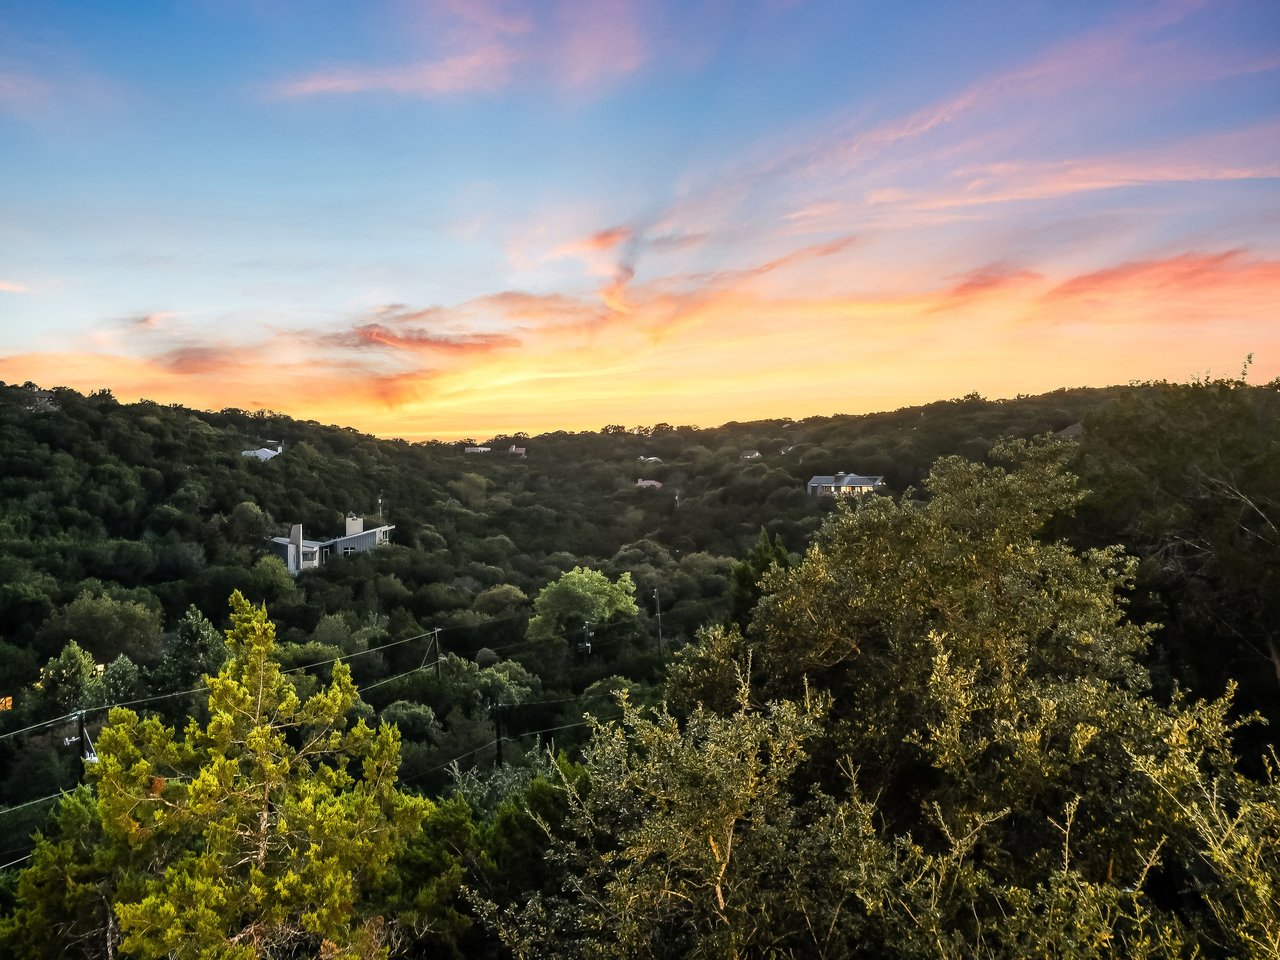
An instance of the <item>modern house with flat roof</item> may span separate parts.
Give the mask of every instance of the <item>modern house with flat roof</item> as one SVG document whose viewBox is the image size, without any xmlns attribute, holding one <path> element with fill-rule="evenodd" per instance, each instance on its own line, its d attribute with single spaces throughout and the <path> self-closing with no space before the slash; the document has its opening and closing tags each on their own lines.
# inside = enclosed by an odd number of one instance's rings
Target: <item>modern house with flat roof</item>
<svg viewBox="0 0 1280 960">
<path fill-rule="evenodd" d="M 301 524 L 292 524 L 290 537 L 275 537 L 271 540 L 273 552 L 285 562 L 290 574 L 295 576 L 303 570 L 317 568 L 334 556 L 348 556 L 353 553 L 368 551 L 389 542 L 389 534 L 395 525 L 384 525 L 365 530 L 363 518 L 348 514 L 345 523 L 345 533 L 341 536 L 321 541 L 304 539 Z"/>
</svg>

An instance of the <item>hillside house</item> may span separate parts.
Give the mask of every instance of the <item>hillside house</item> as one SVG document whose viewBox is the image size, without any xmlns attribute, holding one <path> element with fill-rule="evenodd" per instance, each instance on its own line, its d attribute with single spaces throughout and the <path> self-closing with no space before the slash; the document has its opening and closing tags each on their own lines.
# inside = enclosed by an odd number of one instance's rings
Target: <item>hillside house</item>
<svg viewBox="0 0 1280 960">
<path fill-rule="evenodd" d="M 279 441 L 267 440 L 262 447 L 254 449 L 241 451 L 243 457 L 256 459 L 262 462 L 269 460 L 283 453 L 283 443 Z"/>
<path fill-rule="evenodd" d="M 640 489 L 660 489 L 664 486 L 661 481 L 649 479 L 637 479 L 635 486 Z"/>
<path fill-rule="evenodd" d="M 30 395 L 23 404 L 24 409 L 32 413 L 53 412 L 59 409 L 54 394 L 47 390 L 42 390 L 33 385 L 28 385 L 27 389 Z"/>
<path fill-rule="evenodd" d="M 508 454 L 511 456 L 515 456 L 523 458 L 526 456 L 527 448 L 513 444 L 509 447 Z"/>
<path fill-rule="evenodd" d="M 811 496 L 850 497 L 868 495 L 885 487 L 882 476 L 866 476 L 841 472 L 832 475 L 818 475 L 811 478 L 807 485 L 807 493 Z"/>
<path fill-rule="evenodd" d="M 290 573 L 295 576 L 303 570 L 317 568 L 334 556 L 348 556 L 357 552 L 366 552 L 389 542 L 389 534 L 395 525 L 384 525 L 365 530 L 363 518 L 348 514 L 345 523 L 345 533 L 341 536 L 322 541 L 304 539 L 301 524 L 293 524 L 289 537 L 274 537 L 271 541 L 273 553 L 284 561 Z"/>
<path fill-rule="evenodd" d="M 488 446 L 464 446 L 464 454 L 485 454 L 490 453 L 492 448 Z"/>
<path fill-rule="evenodd" d="M 761 459 L 761 455 L 759 451 L 754 449 L 743 451 L 740 455 L 740 459 L 745 460 L 756 460 Z"/>
</svg>

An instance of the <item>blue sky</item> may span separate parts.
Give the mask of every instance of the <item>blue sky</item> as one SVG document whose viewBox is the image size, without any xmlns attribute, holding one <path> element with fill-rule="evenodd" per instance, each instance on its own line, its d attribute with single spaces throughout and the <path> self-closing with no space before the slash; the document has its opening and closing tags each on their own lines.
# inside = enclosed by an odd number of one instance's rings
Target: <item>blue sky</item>
<svg viewBox="0 0 1280 960">
<path fill-rule="evenodd" d="M 1280 190 L 1280 5 L 1260 0 L 1091 3 L 551 2 L 209 3 L 0 4 L 0 176 L 0 376 L 206 406 L 270 407 L 396 436 L 455 436 L 597 426 L 605 422 L 700 422 L 874 409 L 969 392 L 1003 395 L 1077 384 L 1234 371 L 1251 351 L 1259 378 L 1280 375 Z"/>
</svg>

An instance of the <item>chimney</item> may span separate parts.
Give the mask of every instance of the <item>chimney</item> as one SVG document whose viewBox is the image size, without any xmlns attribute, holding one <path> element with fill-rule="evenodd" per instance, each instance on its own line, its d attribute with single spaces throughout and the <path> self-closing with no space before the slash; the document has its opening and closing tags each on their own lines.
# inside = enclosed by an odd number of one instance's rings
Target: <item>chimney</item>
<svg viewBox="0 0 1280 960">
<path fill-rule="evenodd" d="M 352 514 L 348 514 L 345 523 L 345 535 L 350 536 L 364 532 L 364 521 L 362 517 L 357 517 Z"/>
<path fill-rule="evenodd" d="M 289 566 L 291 572 L 296 574 L 301 568 L 302 564 L 302 543 L 303 537 L 301 524 L 294 524 L 291 526 L 290 537 Z"/>
</svg>

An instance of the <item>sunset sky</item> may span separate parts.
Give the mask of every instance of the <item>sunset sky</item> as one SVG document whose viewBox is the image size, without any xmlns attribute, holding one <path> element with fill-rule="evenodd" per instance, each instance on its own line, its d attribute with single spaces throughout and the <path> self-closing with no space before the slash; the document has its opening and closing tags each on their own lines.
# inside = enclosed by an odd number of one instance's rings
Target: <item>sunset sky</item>
<svg viewBox="0 0 1280 960">
<path fill-rule="evenodd" d="M 978 391 L 989 398 L 1143 379 L 1237 374 L 1251 352 L 1254 383 L 1280 376 L 1280 2 L 1272 0 L 918 2 L 767 0 L 618 0 L 326 2 L 319 0 L 0 3 L 0 378 L 204 407 L 266 408 L 388 436 L 454 438 L 620 424 L 693 423 L 880 410 Z"/>
</svg>

